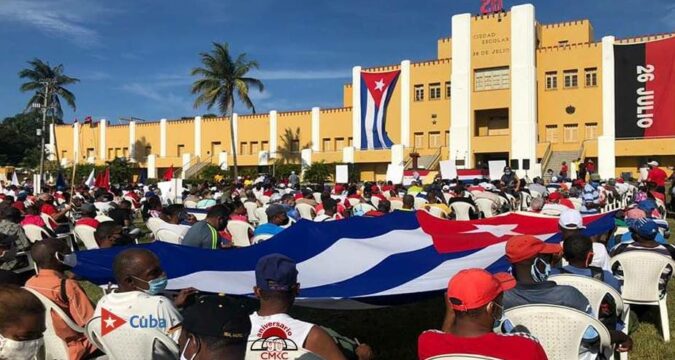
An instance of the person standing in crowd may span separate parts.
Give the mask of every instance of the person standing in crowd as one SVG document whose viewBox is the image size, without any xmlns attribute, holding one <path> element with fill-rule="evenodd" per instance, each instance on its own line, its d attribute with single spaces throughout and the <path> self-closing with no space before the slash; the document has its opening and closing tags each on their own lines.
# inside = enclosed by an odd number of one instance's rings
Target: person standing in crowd
<svg viewBox="0 0 675 360">
<path fill-rule="evenodd" d="M 298 175 L 296 175 L 295 171 L 291 171 L 291 173 L 288 178 L 289 185 L 294 189 L 296 189 L 299 187 L 300 179 Z"/>
<path fill-rule="evenodd" d="M 649 183 L 654 183 L 656 187 L 654 190 L 662 194 L 665 194 L 665 182 L 668 177 L 666 173 L 663 169 L 659 168 L 659 163 L 654 160 L 647 163 L 649 169 L 646 181 Z"/>
<path fill-rule="evenodd" d="M 518 188 L 518 178 L 515 173 L 511 170 L 511 168 L 507 166 L 503 170 L 503 174 L 500 179 L 506 188 L 507 192 L 512 193 L 515 191 L 518 191 L 517 186 Z"/>
<path fill-rule="evenodd" d="M 524 359 L 541 360 L 548 359 L 542 347 L 535 338 L 523 333 L 499 334 L 494 332 L 495 323 L 500 322 L 504 315 L 504 308 L 502 304 L 504 291 L 511 289 L 515 285 L 513 281 L 506 281 L 509 275 L 497 277 L 482 269 L 464 269 L 452 277 L 448 285 L 446 300 L 448 306 L 454 314 L 454 319 L 446 331 L 428 330 L 422 333 L 418 339 L 418 359 L 424 360 L 449 354 L 465 354 L 485 356 L 507 360 Z"/>
<path fill-rule="evenodd" d="M 592 175 L 596 173 L 595 164 L 593 160 L 592 159 L 588 159 L 586 162 L 586 169 L 589 175 Z"/>
<path fill-rule="evenodd" d="M 181 241 L 182 245 L 214 250 L 225 246 L 229 239 L 225 239 L 218 233 L 226 229 L 227 223 L 230 213 L 229 209 L 223 205 L 215 205 L 209 209 L 205 219 L 198 222 L 191 226 Z"/>
<path fill-rule="evenodd" d="M 254 237 L 260 235 L 271 235 L 273 236 L 283 231 L 285 229 L 281 226 L 287 224 L 289 220 L 286 210 L 282 205 L 277 204 L 273 204 L 268 206 L 265 212 L 268 218 L 268 222 L 264 224 L 259 225 L 255 230 L 253 234 Z"/>
<path fill-rule="evenodd" d="M 38 298 L 27 290 L 13 285 L 0 285 L 0 359 L 35 359 L 44 345 L 43 334 L 45 330 L 45 308 Z"/>
<path fill-rule="evenodd" d="M 165 290 L 168 280 L 157 256 L 149 250 L 140 248 L 131 248 L 122 251 L 114 258 L 113 271 L 118 288 L 112 292 L 102 297 L 95 308 L 94 317 L 99 317 L 104 309 L 128 321 L 130 317 L 136 315 L 153 316 L 165 320 L 164 327 L 157 328 L 176 341 L 175 327 L 181 323 L 183 318 L 177 309 L 185 304 L 189 297 L 197 291 L 191 288 L 181 290 L 173 302 L 160 294 Z"/>
<path fill-rule="evenodd" d="M 566 162 L 564 160 L 561 165 L 561 168 L 559 174 L 563 181 L 568 178 L 568 174 L 569 168 Z"/>
<path fill-rule="evenodd" d="M 588 172 L 587 167 L 585 162 L 580 160 L 579 158 L 578 172 L 577 179 L 584 181 L 586 181 L 586 177 Z"/>
<path fill-rule="evenodd" d="M 252 327 L 248 340 L 249 345 L 248 354 L 253 354 L 256 348 L 256 341 L 264 340 L 265 330 L 274 325 L 284 332 L 284 338 L 293 342 L 299 348 L 303 348 L 327 360 L 341 360 L 346 359 L 342 352 L 328 332 L 319 326 L 292 318 L 287 314 L 300 290 L 300 285 L 297 281 L 298 272 L 294 260 L 282 254 L 269 254 L 259 259 L 255 267 L 256 284 L 253 290 L 255 295 L 260 301 L 260 307 L 258 311 L 251 314 L 250 319 Z M 355 347 L 355 355 L 361 360 L 372 359 L 372 351 L 368 345 L 361 344 Z"/>
<path fill-rule="evenodd" d="M 181 332 L 178 342 L 181 359 L 206 359 L 237 360 L 245 358 L 247 341 L 251 329 L 251 325 L 247 307 L 242 299 L 221 295 L 209 295 L 197 299 L 194 304 L 187 307 L 183 312 L 183 321 L 181 327 Z"/>
<path fill-rule="evenodd" d="M 63 240 L 50 238 L 36 243 L 31 250 L 31 254 L 38 268 L 38 273 L 26 281 L 26 287 L 38 292 L 50 300 L 63 311 L 77 326 L 84 327 L 94 314 L 94 308 L 86 294 L 77 281 L 67 278 L 64 271 L 71 267 L 65 263 L 65 255 L 71 251 Z M 83 333 L 79 333 L 73 330 L 58 316 L 54 314 L 52 318 L 55 334 L 67 344 L 69 359 L 81 359 L 89 356 L 96 352 L 96 348 L 86 337 Z"/>
</svg>

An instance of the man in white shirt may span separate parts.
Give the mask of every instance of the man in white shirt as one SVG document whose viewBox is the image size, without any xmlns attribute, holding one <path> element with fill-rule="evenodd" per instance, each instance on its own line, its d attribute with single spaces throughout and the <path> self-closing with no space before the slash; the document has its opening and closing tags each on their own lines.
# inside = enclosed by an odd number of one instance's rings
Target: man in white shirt
<svg viewBox="0 0 675 360">
<path fill-rule="evenodd" d="M 317 216 L 312 220 L 315 222 L 319 222 L 332 221 L 336 220 L 335 215 L 337 212 L 337 203 L 335 199 L 329 198 L 325 198 L 322 203 L 323 207 L 323 213 Z"/>
<path fill-rule="evenodd" d="M 254 291 L 256 297 L 260 299 L 260 309 L 250 315 L 251 325 L 251 330 L 248 340 L 247 359 L 257 359 L 273 343 L 280 352 L 297 349 L 305 349 L 327 360 L 342 360 L 346 359 L 331 336 L 322 328 L 313 324 L 294 319 L 287 314 L 299 292 L 298 273 L 295 262 L 283 254 L 271 254 L 260 258 L 256 266 L 256 284 Z M 362 344 L 355 348 L 355 352 L 359 359 L 363 360 L 372 358 L 372 352 L 369 346 Z"/>
<path fill-rule="evenodd" d="M 581 213 L 577 210 L 567 210 L 560 215 L 559 224 L 559 228 L 562 234 L 562 238 L 563 242 L 567 238 L 573 235 L 580 234 L 586 228 L 583 223 L 583 219 Z M 589 266 L 594 266 L 610 272 L 610 266 L 609 261 L 610 257 L 604 244 L 597 242 L 593 242 L 593 259 Z"/>
<path fill-rule="evenodd" d="M 102 332 L 112 331 L 120 325 L 115 323 L 114 316 L 121 318 L 131 327 L 144 326 L 140 319 L 147 319 L 145 326 L 155 327 L 176 340 L 179 334 L 174 333 L 173 329 L 182 322 L 182 317 L 177 308 L 182 306 L 186 301 L 196 290 L 191 288 L 181 290 L 173 302 L 160 294 L 165 288 L 167 284 L 167 278 L 156 255 L 147 249 L 133 248 L 120 252 L 115 258 L 113 270 L 119 288 L 101 298 L 96 307 L 94 317 L 103 316 Z M 113 319 L 110 323 L 106 321 L 105 315 Z M 105 329 L 106 325 L 113 329 Z M 157 319 L 153 323 L 152 319 Z"/>
<path fill-rule="evenodd" d="M 183 205 L 177 204 L 173 204 L 168 206 L 163 209 L 160 215 L 161 222 L 157 222 L 156 226 L 155 231 L 156 232 L 162 229 L 168 230 L 175 233 L 182 238 L 187 232 L 190 228 L 190 226 L 180 224 L 182 217 L 187 215 L 184 209 Z"/>
</svg>

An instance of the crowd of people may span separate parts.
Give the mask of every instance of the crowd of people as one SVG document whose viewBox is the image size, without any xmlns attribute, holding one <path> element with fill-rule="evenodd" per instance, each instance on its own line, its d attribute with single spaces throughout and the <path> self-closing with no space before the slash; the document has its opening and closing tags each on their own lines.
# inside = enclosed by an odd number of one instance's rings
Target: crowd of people
<svg viewBox="0 0 675 360">
<path fill-rule="evenodd" d="M 649 177 L 638 183 L 615 179 L 601 180 L 596 172 L 571 180 L 569 167 L 562 167 L 560 177 L 520 179 L 507 166 L 501 179 L 475 179 L 467 183 L 438 178 L 425 185 L 419 178 L 406 185 L 381 182 L 302 186 L 296 173 L 281 181 L 265 176 L 255 179 L 194 184 L 185 189 L 178 203 L 168 203 L 155 186 L 139 185 L 112 186 L 109 190 L 76 186 L 73 191 L 52 187 L 35 191 L 28 186 L 3 186 L 0 205 L 0 359 L 29 359 L 40 350 L 45 329 L 45 306 L 35 294 L 45 297 L 80 327 L 111 312 L 126 321 L 135 314 L 149 314 L 162 321 L 158 329 L 177 344 L 181 359 L 242 359 L 256 349 L 287 348 L 286 340 L 324 359 L 372 359 L 377 350 L 323 327 L 288 315 L 300 290 L 295 260 L 281 254 L 270 254 L 257 260 L 253 294 L 258 301 L 252 304 L 250 298 L 200 293 L 191 287 L 172 294 L 166 294 L 167 276 L 157 255 L 145 248 L 127 247 L 117 255 L 112 266 L 116 284 L 94 303 L 72 272 L 74 250 L 119 247 L 147 241 L 164 241 L 222 252 L 240 246 L 254 246 L 286 230 L 302 219 L 318 222 L 339 221 L 353 217 L 382 217 L 394 211 L 425 211 L 434 216 L 450 220 L 472 220 L 514 211 L 524 211 L 559 217 L 560 244 L 550 244 L 528 235 L 513 236 L 506 242 L 506 258 L 511 264 L 511 273 L 492 274 L 482 269 L 464 269 L 451 278 L 445 293 L 446 313 L 441 328 L 420 334 L 417 347 L 420 360 L 451 353 L 475 354 L 505 359 L 547 359 L 547 355 L 533 333 L 503 316 L 506 310 L 522 305 L 547 304 L 573 308 L 599 319 L 608 328 L 615 351 L 626 352 L 632 348 L 632 340 L 608 298 L 597 310 L 578 289 L 547 280 L 550 274 L 574 274 L 594 278 L 620 291 L 623 284 L 623 268 L 610 265 L 610 257 L 626 252 L 647 251 L 675 259 L 675 248 L 667 242 L 670 230 L 666 221 L 665 173 L 652 161 Z M 64 320 L 52 314 L 53 329 L 67 346 L 70 359 L 90 359 L 104 354 L 85 334 L 73 330 Z M 598 213 L 614 209 L 616 228 L 592 238 L 584 235 L 583 214 Z M 601 352 L 598 332 L 588 329 L 579 345 L 579 358 L 596 359 Z M 289 331 L 274 344 L 264 335 L 272 323 Z M 85 227 L 94 235 L 89 243 L 70 235 Z M 673 268 L 664 269 L 659 286 L 664 295 Z M 165 348 L 156 348 L 156 358 L 177 357 Z M 41 229 L 36 238 L 30 227 Z"/>
</svg>

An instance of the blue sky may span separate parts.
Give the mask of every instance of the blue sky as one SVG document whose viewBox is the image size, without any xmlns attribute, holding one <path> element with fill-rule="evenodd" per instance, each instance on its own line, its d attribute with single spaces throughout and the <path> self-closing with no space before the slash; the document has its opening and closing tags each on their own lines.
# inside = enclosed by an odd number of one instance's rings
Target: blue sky
<svg viewBox="0 0 675 360">
<path fill-rule="evenodd" d="M 189 70 L 199 64 L 198 52 L 209 50 L 213 41 L 228 41 L 234 52 L 245 52 L 259 61 L 261 68 L 255 75 L 266 83 L 266 92 L 253 95 L 258 112 L 341 106 L 343 84 L 350 81 L 351 67 L 393 64 L 405 59 L 420 60 L 435 58 L 436 38 L 450 36 L 450 19 L 453 14 L 479 11 L 480 0 L 349 0 L 335 1 L 313 0 L 260 0 L 240 1 L 224 0 L 158 1 L 154 0 L 114 1 L 82 0 L 0 0 L 0 47 L 4 50 L 0 60 L 0 119 L 21 111 L 30 95 L 18 91 L 21 81 L 16 74 L 34 57 L 65 66 L 66 73 L 82 80 L 70 88 L 77 96 L 77 112 L 65 109 L 66 122 L 89 115 L 99 118 L 104 117 L 116 123 L 121 116 L 133 116 L 151 120 L 203 114 L 207 109 L 193 109 Z M 671 0 L 534 0 L 537 19 L 543 23 L 589 18 L 594 26 L 596 39 L 609 34 L 619 37 L 675 31 L 675 3 Z M 521 1 L 503 0 L 506 7 L 525 3 Z M 238 107 L 239 114 L 248 112 Z"/>
</svg>

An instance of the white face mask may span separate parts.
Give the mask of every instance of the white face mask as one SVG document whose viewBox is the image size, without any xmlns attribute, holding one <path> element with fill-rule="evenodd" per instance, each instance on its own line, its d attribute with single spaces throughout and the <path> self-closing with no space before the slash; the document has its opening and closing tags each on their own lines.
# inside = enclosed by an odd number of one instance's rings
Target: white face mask
<svg viewBox="0 0 675 360">
<path fill-rule="evenodd" d="M 38 352 L 43 346 L 44 342 L 43 338 L 32 340 L 19 341 L 6 338 L 0 335 L 0 360 L 27 359 L 32 359 L 37 356 Z"/>
<path fill-rule="evenodd" d="M 189 344 L 191 339 L 189 337 L 181 353 L 180 360 L 187 360 L 189 359 L 185 356 L 185 352 Z M 197 354 L 196 353 L 192 355 L 189 360 L 193 360 L 195 358 Z"/>
</svg>

